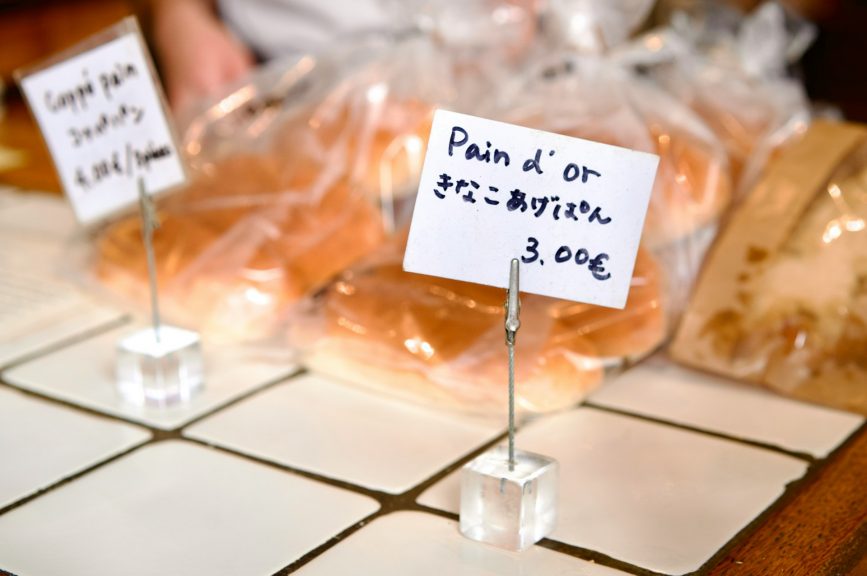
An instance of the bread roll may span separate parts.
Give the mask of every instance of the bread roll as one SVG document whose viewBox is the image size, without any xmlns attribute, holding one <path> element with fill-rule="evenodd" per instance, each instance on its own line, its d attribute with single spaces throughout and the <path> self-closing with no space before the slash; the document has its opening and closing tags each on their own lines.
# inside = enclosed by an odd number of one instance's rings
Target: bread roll
<svg viewBox="0 0 867 576">
<path fill-rule="evenodd" d="M 637 141 L 632 134 L 621 132 L 608 132 L 604 125 L 586 128 L 560 130 L 566 135 L 622 147 L 646 151 L 658 155 L 660 159 L 645 221 L 644 237 L 650 247 L 657 247 L 685 237 L 717 220 L 731 200 L 731 183 L 727 168 L 718 151 L 708 147 L 704 142 L 685 131 L 665 127 L 659 124 L 653 124 L 646 127 L 646 132 Z"/>
<path fill-rule="evenodd" d="M 425 153 L 434 110 L 431 105 L 417 100 L 399 100 L 388 95 L 386 87 L 376 85 L 361 94 L 337 92 L 311 110 L 296 115 L 281 126 L 274 138 L 272 148 L 275 155 L 285 163 L 287 171 L 296 172 L 300 167 L 314 165 L 321 169 L 337 167 L 344 172 L 349 183 L 359 187 L 377 203 L 383 193 L 399 197 L 415 194 Z"/>
<path fill-rule="evenodd" d="M 662 281 L 659 268 L 650 253 L 639 248 L 626 306 L 622 311 L 583 303 L 558 301 L 553 305 L 552 314 L 555 319 L 556 338 L 569 338 L 573 333 L 588 338 L 600 357 L 614 359 L 635 359 L 645 356 L 662 342 L 666 334 L 666 316 L 664 312 Z"/>
<path fill-rule="evenodd" d="M 168 316 L 212 333 L 213 337 L 242 338 L 262 335 L 276 318 L 276 312 L 303 296 L 380 244 L 384 237 L 379 213 L 364 196 L 347 185 L 345 179 L 327 180 L 307 170 L 286 174 L 275 157 L 264 155 L 234 155 L 212 165 L 186 188 L 160 203 L 161 226 L 153 236 L 163 307 Z M 144 305 L 147 300 L 147 267 L 137 214 L 110 225 L 97 239 L 96 270 L 100 279 L 109 286 Z"/>
<path fill-rule="evenodd" d="M 402 245 L 392 245 L 372 261 L 347 272 L 318 296 L 312 316 L 293 326 L 291 339 L 307 348 L 306 363 L 312 370 L 402 396 L 474 411 L 502 410 L 507 382 L 507 352 L 504 343 L 504 290 L 491 287 L 402 272 Z M 624 311 L 568 303 L 529 294 L 522 295 L 522 326 L 518 336 L 516 367 L 518 408 L 530 412 L 550 411 L 574 405 L 601 382 L 604 369 L 602 356 L 617 354 L 635 357 L 650 353 L 664 339 L 664 324 L 655 267 L 648 253 L 642 251 L 641 264 L 636 270 L 636 293 Z M 646 273 L 654 277 L 644 280 L 637 275 Z"/>
</svg>

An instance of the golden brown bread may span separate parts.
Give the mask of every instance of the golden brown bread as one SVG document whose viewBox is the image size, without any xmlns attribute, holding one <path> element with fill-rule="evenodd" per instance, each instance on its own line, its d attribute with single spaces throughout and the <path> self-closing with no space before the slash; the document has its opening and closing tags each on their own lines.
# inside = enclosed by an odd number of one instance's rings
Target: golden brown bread
<svg viewBox="0 0 867 576">
<path fill-rule="evenodd" d="M 697 128 L 693 124 L 676 125 L 671 120 L 653 120 L 631 108 L 628 99 L 618 100 L 619 96 L 613 94 L 611 103 L 598 102 L 598 95 L 579 93 L 573 96 L 579 101 L 576 105 L 564 104 L 562 117 L 554 110 L 519 110 L 506 115 L 508 120 L 531 127 L 554 131 L 565 135 L 611 145 L 653 153 L 660 157 L 646 216 L 643 238 L 647 246 L 654 249 L 682 239 L 716 222 L 730 203 L 732 196 L 732 181 L 726 156 L 721 146 L 716 145 L 709 133 L 701 134 L 693 133 Z M 672 105 L 669 100 L 663 100 L 659 105 Z M 539 98 L 553 98 L 550 94 Z"/>
<path fill-rule="evenodd" d="M 379 210 L 380 195 L 401 196 L 416 187 L 433 112 L 431 106 L 416 100 L 396 100 L 386 93 L 381 100 L 358 94 L 335 93 L 318 105 L 286 117 L 263 152 L 233 154 L 211 163 L 199 162 L 197 175 L 186 188 L 159 202 L 162 225 L 154 237 L 158 273 L 167 311 L 182 319 L 237 335 L 259 335 L 277 310 L 303 296 L 380 244 L 384 237 L 383 217 Z M 147 274 L 138 218 L 131 217 L 110 225 L 97 239 L 97 275 L 109 285 L 144 302 Z"/>
<path fill-rule="evenodd" d="M 307 346 L 306 365 L 316 371 L 402 396 L 474 411 L 501 410 L 508 376 L 503 323 L 504 290 L 401 271 L 402 245 L 391 245 L 372 262 L 347 271 L 317 297 L 314 316 L 320 323 L 304 321 L 291 328 L 292 340 Z M 648 253 L 642 252 L 635 276 L 636 290 L 623 311 L 564 302 L 533 295 L 522 295 L 522 324 L 516 358 L 518 407 L 526 411 L 546 411 L 573 406 L 600 383 L 608 356 L 639 357 L 648 354 L 662 342 L 666 331 L 656 267 Z"/>
<path fill-rule="evenodd" d="M 159 204 L 160 227 L 153 236 L 163 305 L 169 316 L 230 338 L 258 336 L 271 324 L 277 311 L 306 294 L 380 244 L 384 237 L 379 213 L 364 195 L 349 187 L 343 179 L 311 186 L 314 177 L 306 172 L 284 175 L 274 157 L 239 154 L 214 164 L 187 187 Z M 147 269 L 138 216 L 131 216 L 110 225 L 97 239 L 96 272 L 102 281 L 124 295 L 146 303 Z"/>
<path fill-rule="evenodd" d="M 660 160 L 645 220 L 644 237 L 652 248 L 684 237 L 714 222 L 727 207 L 732 197 L 731 180 L 725 163 L 717 152 L 686 131 L 668 128 L 657 123 L 647 126 L 647 134 L 653 145 L 647 150 L 659 156 Z M 635 148 L 635 143 L 629 134 L 614 132 L 603 126 L 561 131 L 567 135 L 627 148 Z"/>
<path fill-rule="evenodd" d="M 322 170 L 339 165 L 350 185 L 361 187 L 373 200 L 379 200 L 384 188 L 389 188 L 396 195 L 414 194 L 417 186 L 435 108 L 429 104 L 416 100 L 398 100 L 386 95 L 360 99 L 336 93 L 342 100 L 327 99 L 311 110 L 293 117 L 282 125 L 273 139 L 272 150 L 289 172 L 296 172 L 304 167 L 315 166 Z"/>
<path fill-rule="evenodd" d="M 656 347 L 665 337 L 667 324 L 663 299 L 663 285 L 660 270 L 650 253 L 643 249 L 639 249 L 632 278 L 626 307 L 621 310 L 606 308 L 583 303 L 558 301 L 552 306 L 552 314 L 555 319 L 555 338 L 567 338 L 574 334 L 588 338 L 599 356 L 606 358 L 621 358 L 634 359 L 645 355 Z"/>
</svg>

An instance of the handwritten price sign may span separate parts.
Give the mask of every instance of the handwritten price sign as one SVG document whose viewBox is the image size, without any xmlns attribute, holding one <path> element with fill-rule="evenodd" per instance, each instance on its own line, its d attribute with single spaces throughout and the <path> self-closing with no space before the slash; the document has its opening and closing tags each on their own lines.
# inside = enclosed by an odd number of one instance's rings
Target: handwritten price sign
<svg viewBox="0 0 867 576">
<path fill-rule="evenodd" d="M 134 20 L 126 20 L 108 34 L 110 40 L 54 64 L 23 76 L 19 81 L 48 146 L 63 186 L 81 224 L 89 224 L 137 203 L 139 177 L 144 178 L 146 191 L 151 194 L 179 185 L 186 179 L 140 33 Z"/>
<path fill-rule="evenodd" d="M 616 308 L 624 308 L 652 186 L 659 159 L 654 155 L 441 110 L 435 114 L 403 265 L 407 271 L 506 288 L 510 259 L 519 258 L 521 262 L 521 287 L 523 291 Z"/>
</svg>

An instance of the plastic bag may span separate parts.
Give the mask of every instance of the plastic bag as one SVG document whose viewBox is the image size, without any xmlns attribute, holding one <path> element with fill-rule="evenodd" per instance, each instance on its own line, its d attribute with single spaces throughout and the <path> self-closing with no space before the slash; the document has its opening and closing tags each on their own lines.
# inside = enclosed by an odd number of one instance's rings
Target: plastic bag
<svg viewBox="0 0 867 576">
<path fill-rule="evenodd" d="M 236 154 L 216 164 L 212 172 L 197 177 L 191 186 L 160 204 L 159 215 L 162 225 L 153 236 L 163 313 L 174 321 L 199 328 L 215 338 L 230 340 L 262 336 L 270 330 L 275 314 L 378 245 L 384 237 L 379 215 L 366 198 L 341 180 L 321 180 L 309 189 L 293 186 L 291 180 L 281 174 L 272 158 Z M 96 244 L 96 274 L 105 285 L 141 303 L 147 302 L 147 274 L 139 221 L 136 216 L 114 223 L 101 232 Z"/>
<path fill-rule="evenodd" d="M 190 122 L 183 144 L 191 159 L 191 184 L 159 202 L 158 208 L 162 226 L 154 235 L 163 310 L 171 320 L 203 330 L 218 339 L 246 339 L 267 336 L 282 310 L 380 244 L 387 232 L 378 203 L 382 182 L 389 176 L 393 193 L 409 187 L 419 168 L 433 105 L 402 96 L 381 74 L 384 44 L 359 46 L 348 61 L 345 52 L 301 59 L 280 70 L 270 67 L 206 109 Z M 95 270 L 102 283 L 142 304 L 146 301 L 147 286 L 144 254 L 137 217 L 131 216 L 100 231 L 96 243 Z M 365 83 L 371 76 L 384 83 Z"/>
<path fill-rule="evenodd" d="M 507 352 L 504 340 L 504 312 L 505 290 L 401 271 L 405 238 L 396 238 L 368 259 L 344 273 L 290 318 L 289 343 L 302 351 L 305 365 L 317 372 L 408 399 L 475 412 L 502 412 L 507 395 Z M 517 406 L 520 411 L 539 412 L 572 407 L 601 382 L 605 372 L 649 354 L 665 340 L 666 325 L 659 268 L 650 253 L 640 249 L 625 310 L 618 310 L 525 294 L 521 295 L 521 327 L 517 335 L 516 358 Z"/>
<path fill-rule="evenodd" d="M 749 189 L 754 183 L 774 150 L 796 135 L 803 134 L 810 120 L 809 103 L 800 81 L 788 74 L 787 68 L 799 59 L 816 35 L 812 25 L 788 12 L 776 2 L 766 2 L 746 17 L 736 16 L 732 10 L 706 2 L 698 11 L 674 13 L 670 26 L 648 33 L 634 45 L 645 52 L 644 58 L 632 52 L 630 59 L 635 63 L 654 64 L 649 67 L 652 77 L 680 100 L 695 110 L 725 145 L 732 165 L 732 174 L 739 193 Z"/>
<path fill-rule="evenodd" d="M 524 78 L 502 90 L 493 114 L 510 122 L 659 155 L 660 161 L 645 223 L 644 238 L 650 247 L 660 247 L 685 238 L 705 227 L 713 227 L 730 201 L 730 181 L 725 153 L 713 135 L 695 115 L 671 97 L 626 69 L 598 57 L 560 55 L 541 63 Z"/>
<path fill-rule="evenodd" d="M 212 337 L 233 339 L 267 337 L 284 309 L 371 250 L 409 218 L 435 105 L 467 110 L 466 102 L 508 62 L 510 51 L 497 45 L 448 43 L 414 23 L 397 20 L 394 32 L 339 46 L 330 52 L 271 64 L 218 99 L 203 105 L 186 119 L 182 146 L 189 160 L 193 183 L 159 203 L 159 211 L 164 223 L 155 236 L 163 308 L 169 317 L 208 332 Z M 144 258 L 135 216 L 102 230 L 97 241 L 95 269 L 103 282 L 144 304 L 147 287 Z M 467 57 L 482 48 L 492 59 L 482 64 Z M 473 13 L 488 18 L 485 9 Z M 498 5 L 480 1 L 477 6 Z"/>
<path fill-rule="evenodd" d="M 512 78 L 488 104 L 487 115 L 517 124 L 657 154 L 660 162 L 645 222 L 643 241 L 664 264 L 669 300 L 668 309 L 674 316 L 684 304 L 706 249 L 715 232 L 717 221 L 729 205 L 731 197 L 731 182 L 727 157 L 723 146 L 707 126 L 693 111 L 651 82 L 638 75 L 628 59 L 622 58 L 620 42 L 628 38 L 632 28 L 642 21 L 652 3 L 627 0 L 608 2 L 562 0 L 550 6 L 545 21 L 559 23 L 547 41 L 558 48 L 552 53 L 537 56 L 536 61 L 519 76 Z"/>
<path fill-rule="evenodd" d="M 867 127 L 816 122 L 802 139 L 788 147 L 768 167 L 760 183 L 741 203 L 714 246 L 671 349 L 672 356 L 684 363 L 729 376 L 756 382 L 798 398 L 867 414 L 867 187 Z"/>
</svg>

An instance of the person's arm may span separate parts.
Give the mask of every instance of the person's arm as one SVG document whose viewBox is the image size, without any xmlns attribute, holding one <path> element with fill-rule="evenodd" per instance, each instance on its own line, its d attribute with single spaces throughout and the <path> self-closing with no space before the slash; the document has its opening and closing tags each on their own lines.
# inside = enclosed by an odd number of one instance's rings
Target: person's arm
<svg viewBox="0 0 867 576">
<path fill-rule="evenodd" d="M 223 85 L 237 79 L 250 69 L 254 61 L 251 51 L 234 36 L 217 16 L 213 0 L 155 0 L 153 7 L 153 35 L 158 57 L 161 63 L 169 101 L 173 109 L 179 110 Z"/>
</svg>

